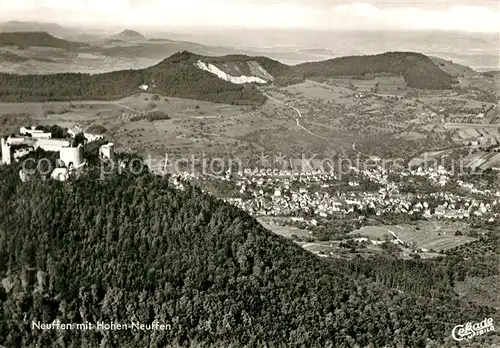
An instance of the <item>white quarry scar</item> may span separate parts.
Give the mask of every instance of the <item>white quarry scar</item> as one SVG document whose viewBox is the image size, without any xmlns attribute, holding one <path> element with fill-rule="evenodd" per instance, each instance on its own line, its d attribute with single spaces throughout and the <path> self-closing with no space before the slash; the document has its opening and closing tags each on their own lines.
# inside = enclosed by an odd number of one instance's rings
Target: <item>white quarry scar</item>
<svg viewBox="0 0 500 348">
<path fill-rule="evenodd" d="M 234 76 L 230 75 L 218 68 L 212 64 L 207 64 L 199 60 L 195 65 L 199 68 L 203 70 L 207 71 L 217 76 L 222 79 L 236 84 L 253 83 L 257 83 L 264 84 L 268 82 L 261 78 L 253 76 Z"/>
</svg>

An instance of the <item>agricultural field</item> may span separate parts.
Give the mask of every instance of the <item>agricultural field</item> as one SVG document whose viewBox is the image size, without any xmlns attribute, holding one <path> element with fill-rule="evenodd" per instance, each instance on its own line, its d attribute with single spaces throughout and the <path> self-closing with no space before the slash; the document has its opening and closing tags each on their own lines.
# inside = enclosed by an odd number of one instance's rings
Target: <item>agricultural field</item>
<svg viewBox="0 0 500 348">
<path fill-rule="evenodd" d="M 407 86 L 405 81 L 403 77 L 399 76 L 389 76 L 385 77 L 379 76 L 381 77 L 375 77 L 376 85 L 375 89 L 375 93 L 382 95 L 395 95 L 402 96 L 406 95 L 407 91 Z"/>
<path fill-rule="evenodd" d="M 371 93 L 361 93 L 356 91 L 355 82 L 367 83 L 372 80 L 336 79 L 326 79 L 320 82 L 308 80 L 299 84 L 278 89 L 269 88 L 267 92 L 275 98 L 295 107 L 301 112 L 300 125 L 307 129 L 302 132 L 316 135 L 316 142 L 324 140 L 333 145 L 336 152 L 349 152 L 349 148 L 356 142 L 359 152 L 386 157 L 394 153 L 394 144 L 398 144 L 397 156 L 404 157 L 412 156 L 416 152 L 421 152 L 435 148 L 445 148 L 453 145 L 442 126 L 443 118 L 433 112 L 425 105 L 412 98 L 389 94 L 383 95 Z M 277 116 L 293 120 L 297 117 L 297 113 L 291 108 L 286 109 L 282 106 L 274 111 Z M 385 76 L 385 80 L 397 85 L 397 78 Z M 379 145 L 373 147 L 374 142 Z M 263 137 L 263 133 L 257 135 Z M 275 141 L 271 139 L 269 143 Z"/>
<path fill-rule="evenodd" d="M 353 85 L 355 86 L 357 91 L 362 92 L 375 92 L 378 82 L 378 80 L 374 79 L 349 79 L 348 81 Z"/>
<path fill-rule="evenodd" d="M 315 240 L 312 232 L 308 230 L 286 225 L 288 218 L 272 217 L 260 217 L 256 220 L 266 228 L 278 235 L 294 241 L 304 249 L 321 257 L 351 258 L 357 255 L 365 257 L 371 255 L 379 254 L 383 251 L 377 245 L 365 245 L 354 251 L 349 248 L 342 247 L 342 241 L 321 241 Z"/>
<path fill-rule="evenodd" d="M 465 167 L 470 168 L 473 170 L 485 170 L 490 168 L 499 167 L 500 165 L 500 153 L 496 152 L 486 152 L 482 151 L 471 154 L 464 159 Z"/>
<path fill-rule="evenodd" d="M 469 243 L 477 239 L 466 235 L 454 235 L 458 230 L 461 234 L 465 234 L 468 228 L 467 224 L 458 222 L 438 221 L 420 221 L 415 225 L 370 226 L 367 226 L 349 233 L 352 236 L 359 236 L 368 238 L 377 241 L 383 241 L 389 238 L 389 240 L 395 239 L 396 237 L 406 244 L 412 245 L 412 249 L 418 250 L 419 249 L 430 251 L 436 251 L 447 250 L 457 246 Z"/>
<path fill-rule="evenodd" d="M 500 79 L 498 75 L 488 76 L 484 74 L 476 74 L 473 76 L 459 77 L 458 79 L 459 83 L 462 88 L 470 88 L 470 87 L 494 93 L 498 93 L 499 91 Z"/>
<path fill-rule="evenodd" d="M 349 88 L 327 84 L 309 80 L 306 80 L 305 82 L 283 88 L 280 92 L 296 96 L 300 95 L 304 100 L 313 99 L 319 99 L 325 102 L 347 103 L 349 102 L 349 98 L 354 96 L 355 92 Z"/>
<path fill-rule="evenodd" d="M 310 238 L 312 234 L 310 231 L 292 226 L 284 226 L 279 221 L 285 222 L 288 220 L 284 218 L 283 219 L 272 217 L 274 218 L 268 217 L 260 217 L 256 220 L 266 228 L 277 234 L 286 238 L 293 239 L 295 236 L 297 239 L 306 240 Z"/>
<path fill-rule="evenodd" d="M 399 240 L 401 256 L 406 258 L 417 252 L 422 258 L 437 257 L 439 253 L 477 240 L 477 238 L 465 235 L 468 230 L 468 225 L 461 222 L 439 221 L 435 220 L 427 221 L 420 221 L 414 225 L 400 225 L 366 226 L 347 234 L 353 238 L 342 241 L 315 241 L 309 231 L 290 226 L 284 226 L 278 222 L 279 218 L 270 218 L 262 217 L 257 220 L 265 227 L 275 233 L 289 239 L 293 240 L 307 250 L 320 256 L 329 257 L 351 258 L 357 255 L 364 257 L 385 252 L 381 245 L 385 241 L 392 241 Z M 367 239 L 365 243 L 353 242 L 356 238 Z"/>
<path fill-rule="evenodd" d="M 409 167 L 419 166 L 429 162 L 436 163 L 443 157 L 450 154 L 450 153 L 454 150 L 451 149 L 447 150 L 430 151 L 422 153 L 415 157 L 410 160 L 408 164 Z"/>
<path fill-rule="evenodd" d="M 487 148 L 500 145 L 500 134 L 499 129 L 500 125 L 496 124 L 476 123 L 448 123 L 444 126 L 446 130 L 453 132 L 452 138 L 455 143 L 461 145 L 466 145 L 472 148 Z"/>
<path fill-rule="evenodd" d="M 56 123 L 62 127 L 71 127 L 77 124 L 84 126 L 88 126 L 95 123 L 105 122 L 108 119 L 118 118 L 121 114 L 120 108 L 110 103 L 94 102 L 79 102 L 75 103 L 51 102 L 46 103 L 0 103 L 0 128 L 1 134 L 10 134 L 18 131 L 20 126 L 35 125 L 51 125 Z"/>
<path fill-rule="evenodd" d="M 400 138 L 406 140 L 419 140 L 426 139 L 427 137 L 427 135 L 422 133 L 411 131 L 407 131 L 409 132 L 404 132 L 397 135 L 396 138 Z"/>
<path fill-rule="evenodd" d="M 443 109 L 441 112 L 449 113 L 454 109 L 462 109 L 464 113 L 469 112 L 483 110 L 488 110 L 495 105 L 495 103 L 483 101 L 478 100 L 469 98 L 465 95 L 459 91 L 455 91 L 454 93 L 449 95 L 449 96 L 445 98 L 441 97 L 436 97 L 428 96 L 430 97 L 419 98 L 422 102 L 434 108 Z"/>
</svg>

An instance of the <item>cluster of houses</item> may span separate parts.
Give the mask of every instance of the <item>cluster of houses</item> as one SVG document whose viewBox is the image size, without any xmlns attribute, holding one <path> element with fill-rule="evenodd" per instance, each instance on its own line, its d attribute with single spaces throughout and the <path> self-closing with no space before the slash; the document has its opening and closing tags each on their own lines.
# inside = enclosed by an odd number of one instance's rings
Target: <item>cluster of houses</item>
<svg viewBox="0 0 500 348">
<path fill-rule="evenodd" d="M 389 174 L 396 174 L 381 165 L 367 169 L 350 168 L 350 176 L 343 179 L 338 173 L 315 170 L 305 172 L 283 169 L 247 169 L 236 172 L 228 171 L 218 176 L 210 175 L 204 176 L 191 173 L 182 173 L 174 179 L 174 185 L 179 188 L 183 188 L 183 182 L 194 180 L 227 182 L 232 188 L 225 200 L 255 216 L 286 216 L 293 220 L 305 215 L 310 218 L 301 221 L 317 225 L 320 219 L 357 212 L 362 215 L 400 214 L 409 216 L 439 219 L 463 219 L 478 218 L 490 220 L 498 218 L 500 210 L 500 191 L 490 190 L 479 190 L 471 183 L 454 179 L 443 166 L 409 169 L 398 172 L 400 181 L 389 181 Z M 432 186 L 441 189 L 431 193 L 411 193 L 400 189 L 404 179 L 409 177 L 422 177 Z M 452 180 L 462 189 L 460 193 L 447 192 L 444 186 Z M 378 184 L 378 189 L 364 190 L 359 188 L 361 182 L 367 181 Z"/>
<path fill-rule="evenodd" d="M 359 180 L 351 178 L 343 184 L 343 189 L 338 190 L 340 179 L 335 173 L 321 173 L 317 171 L 305 173 L 294 172 L 285 170 L 248 170 L 233 174 L 228 173 L 216 179 L 234 183 L 235 196 L 225 199 L 254 216 L 283 216 L 294 217 L 306 215 L 321 218 L 327 218 L 331 216 L 346 215 L 354 212 L 374 214 L 378 216 L 392 213 L 442 219 L 465 219 L 476 217 L 492 219 L 497 217 L 500 206 L 500 192 L 476 190 L 473 185 L 459 180 L 458 184 L 469 191 L 472 195 L 465 195 L 442 191 L 426 194 L 415 194 L 400 191 L 399 183 L 388 180 L 388 170 L 382 167 L 372 169 L 360 170 L 350 168 Z M 400 172 L 401 177 L 410 176 L 425 176 L 429 183 L 436 187 L 442 187 L 451 180 L 450 174 L 442 167 L 436 168 L 422 168 Z M 380 185 L 380 189 L 373 191 L 358 190 L 359 181 L 369 180 Z M 211 177 L 206 180 L 215 180 Z M 481 193 L 484 198 L 478 197 Z"/>
</svg>

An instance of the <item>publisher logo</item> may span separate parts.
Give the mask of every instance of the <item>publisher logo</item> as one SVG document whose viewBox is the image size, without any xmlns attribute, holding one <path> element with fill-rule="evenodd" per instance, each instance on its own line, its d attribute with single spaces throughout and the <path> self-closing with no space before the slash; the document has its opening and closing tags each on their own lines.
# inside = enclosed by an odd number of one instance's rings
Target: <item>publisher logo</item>
<svg viewBox="0 0 500 348">
<path fill-rule="evenodd" d="M 458 325 L 453 328 L 452 333 L 452 337 L 457 341 L 469 340 L 476 336 L 482 335 L 491 331 L 494 331 L 493 318 L 485 318 L 484 320 L 478 323 L 473 324 L 470 322 L 463 325 Z"/>
</svg>

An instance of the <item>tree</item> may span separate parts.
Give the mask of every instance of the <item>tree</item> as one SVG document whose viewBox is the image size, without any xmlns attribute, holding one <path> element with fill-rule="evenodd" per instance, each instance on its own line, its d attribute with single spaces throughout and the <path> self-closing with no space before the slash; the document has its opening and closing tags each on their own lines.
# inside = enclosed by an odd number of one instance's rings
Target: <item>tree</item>
<svg viewBox="0 0 500 348">
<path fill-rule="evenodd" d="M 72 147 L 76 147 L 81 144 L 81 145 L 85 145 L 87 141 L 87 138 L 85 137 L 83 132 L 79 132 L 81 133 L 76 134 L 72 142 Z"/>
</svg>

